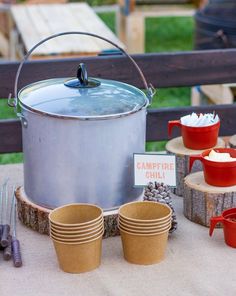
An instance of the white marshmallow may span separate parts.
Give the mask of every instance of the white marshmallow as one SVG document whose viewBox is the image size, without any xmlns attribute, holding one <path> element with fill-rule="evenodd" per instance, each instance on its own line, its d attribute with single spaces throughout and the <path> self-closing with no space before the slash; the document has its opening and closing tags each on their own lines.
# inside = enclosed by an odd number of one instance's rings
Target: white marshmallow
<svg viewBox="0 0 236 296">
<path fill-rule="evenodd" d="M 213 150 L 212 149 L 208 156 L 205 156 L 204 158 L 211 161 L 222 162 L 227 162 L 236 161 L 236 158 L 232 158 L 229 153 L 219 153 Z"/>
<path fill-rule="evenodd" d="M 207 126 L 212 125 L 218 122 L 219 121 L 219 117 L 213 113 L 207 113 L 203 115 L 202 112 L 199 116 L 195 113 L 193 113 L 190 115 L 182 116 L 180 120 L 182 125 L 197 127 Z"/>
</svg>

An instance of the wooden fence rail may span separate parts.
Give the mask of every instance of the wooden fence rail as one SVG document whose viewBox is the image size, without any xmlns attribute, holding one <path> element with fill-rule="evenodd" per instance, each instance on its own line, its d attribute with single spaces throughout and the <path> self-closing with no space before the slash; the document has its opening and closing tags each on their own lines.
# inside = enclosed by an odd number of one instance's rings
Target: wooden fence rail
<svg viewBox="0 0 236 296">
<path fill-rule="evenodd" d="M 203 84 L 226 83 L 231 83 L 236 81 L 236 49 L 229 49 L 227 50 L 220 50 L 198 51 L 174 53 L 152 54 L 135 55 L 134 58 L 143 71 L 148 82 L 153 84 L 156 88 L 169 87 L 190 86 Z M 143 87 L 143 83 L 131 63 L 127 62 L 127 58 L 120 56 L 103 56 L 101 57 L 93 57 L 53 60 L 27 62 L 22 71 L 19 88 L 32 82 L 44 79 L 56 77 L 67 77 L 75 75 L 77 67 L 80 62 L 86 63 L 88 70 L 89 76 L 108 78 L 126 82 L 141 88 Z M 167 140 L 167 124 L 168 120 L 179 118 L 181 115 L 193 112 L 205 112 L 215 110 L 223 120 L 220 133 L 225 136 L 235 133 L 236 125 L 236 105 L 232 105 L 168 108 L 152 109 L 148 111 L 147 124 L 147 141 Z M 9 152 L 17 152 L 22 150 L 21 141 L 21 128 L 19 120 L 15 119 L 13 120 L 0 120 L 0 153 Z M 14 62 L 0 64 L 0 98 L 6 98 L 10 92 L 13 92 L 14 78 L 19 64 Z"/>
</svg>

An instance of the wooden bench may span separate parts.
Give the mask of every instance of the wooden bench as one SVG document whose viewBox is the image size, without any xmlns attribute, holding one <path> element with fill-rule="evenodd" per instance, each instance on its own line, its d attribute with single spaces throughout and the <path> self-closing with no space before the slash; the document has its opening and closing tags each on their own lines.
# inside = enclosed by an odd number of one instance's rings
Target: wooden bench
<svg viewBox="0 0 236 296">
<path fill-rule="evenodd" d="M 9 35 L 11 52 L 10 57 L 12 60 L 19 59 L 37 43 L 48 36 L 67 31 L 82 31 L 97 34 L 103 34 L 103 36 L 117 44 L 123 49 L 124 45 L 97 15 L 89 5 L 85 3 L 51 4 L 33 4 L 11 5 L 10 10 L 10 16 Z M 104 51 L 113 49 L 112 45 L 94 38 L 81 36 L 60 37 L 60 40 L 54 39 L 47 43 L 37 48 L 33 53 L 31 59 L 49 58 L 53 55 L 68 56 L 95 55 Z"/>
<path fill-rule="evenodd" d="M 164 87 L 191 86 L 204 84 L 231 83 L 236 81 L 236 49 L 231 49 L 227 50 L 192 51 L 192 52 L 160 54 L 151 54 L 135 55 L 134 58 L 142 69 L 148 81 L 158 88 Z M 20 87 L 28 84 L 34 81 L 55 77 L 66 77 L 71 75 L 76 69 L 79 62 L 83 62 L 87 64 L 89 73 L 94 76 L 118 80 L 126 82 L 141 88 L 143 87 L 138 75 L 134 75 L 134 67 L 128 63 L 126 58 L 122 56 L 103 56 L 101 57 L 93 57 L 53 60 L 31 61 L 26 64 L 20 82 Z M 192 112 L 210 112 L 214 109 L 219 115 L 222 120 L 220 132 L 220 136 L 229 136 L 235 134 L 236 130 L 236 104 L 228 105 L 200 106 L 191 107 L 167 108 L 149 109 L 147 119 L 147 141 L 168 140 L 167 129 L 168 120 L 178 119 L 182 115 Z M 18 152 L 22 151 L 21 129 L 21 122 L 17 119 L 9 119 L 7 120 L 0 120 L 0 153 L 14 152 Z M 13 92 L 13 87 L 16 71 L 19 64 L 15 62 L 0 64 L 0 98 L 6 98 L 10 92 Z M 178 135 L 177 131 L 174 136 Z"/>
</svg>

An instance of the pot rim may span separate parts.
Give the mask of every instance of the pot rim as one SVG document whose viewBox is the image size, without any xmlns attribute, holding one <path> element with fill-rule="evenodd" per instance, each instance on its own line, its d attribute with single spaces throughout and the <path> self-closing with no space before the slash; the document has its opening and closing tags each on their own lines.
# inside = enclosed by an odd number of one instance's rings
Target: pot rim
<svg viewBox="0 0 236 296">
<path fill-rule="evenodd" d="M 143 91 L 136 87 L 132 85 L 122 82 L 108 79 L 110 80 L 108 81 L 113 81 L 121 83 L 128 86 L 136 91 L 141 93 L 143 96 L 145 100 L 144 104 L 136 109 L 122 113 L 113 114 L 107 115 L 85 116 L 81 116 L 63 115 L 58 114 L 49 112 L 46 112 L 32 108 L 31 106 L 27 105 L 22 101 L 21 94 L 24 91 L 28 88 L 38 84 L 42 82 L 53 80 L 59 78 L 50 78 L 52 79 L 41 80 L 27 85 L 20 89 L 18 93 L 19 102 L 19 106 L 23 109 L 27 110 L 40 115 L 50 117 L 62 119 L 70 119 L 84 121 L 89 121 L 114 119 L 124 117 L 130 115 L 147 108 L 147 107 L 150 103 L 148 98 L 146 94 Z M 64 79 L 66 80 L 74 78 L 72 77 L 63 77 L 59 79 Z"/>
</svg>

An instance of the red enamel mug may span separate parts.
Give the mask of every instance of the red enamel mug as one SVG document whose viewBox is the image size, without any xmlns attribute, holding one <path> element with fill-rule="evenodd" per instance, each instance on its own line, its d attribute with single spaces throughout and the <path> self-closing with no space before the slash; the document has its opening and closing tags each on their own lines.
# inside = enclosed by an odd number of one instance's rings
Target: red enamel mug
<svg viewBox="0 0 236 296">
<path fill-rule="evenodd" d="M 182 124 L 180 120 L 174 120 L 168 122 L 168 136 L 170 137 L 174 126 L 178 127 L 181 129 L 181 133 L 183 140 L 184 146 L 190 149 L 197 150 L 201 150 L 210 148 L 214 147 L 217 143 L 218 136 L 220 125 L 220 121 L 214 124 L 208 126 L 196 127 L 189 126 L 185 125 Z"/>
<path fill-rule="evenodd" d="M 224 162 L 210 161 L 212 160 L 205 159 L 205 156 L 208 156 L 212 149 L 208 149 L 203 152 L 202 153 L 197 155 L 193 155 L 189 157 L 189 172 L 190 172 L 193 165 L 194 161 L 199 160 L 202 162 L 205 182 L 210 185 L 217 186 L 221 187 L 232 186 L 236 185 L 236 161 Z M 236 158 L 236 149 L 230 148 L 217 148 L 213 150 L 219 153 L 229 153 L 231 157 Z"/>
<path fill-rule="evenodd" d="M 223 225 L 224 236 L 225 242 L 228 245 L 234 248 L 236 248 L 236 208 L 233 208 L 223 211 L 221 216 L 213 217 L 211 218 L 210 223 L 209 235 L 212 236 L 215 227 L 218 223 L 222 223 Z"/>
</svg>

